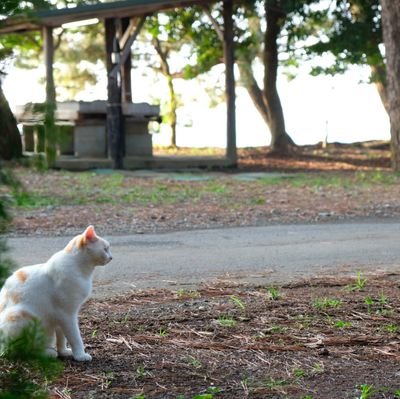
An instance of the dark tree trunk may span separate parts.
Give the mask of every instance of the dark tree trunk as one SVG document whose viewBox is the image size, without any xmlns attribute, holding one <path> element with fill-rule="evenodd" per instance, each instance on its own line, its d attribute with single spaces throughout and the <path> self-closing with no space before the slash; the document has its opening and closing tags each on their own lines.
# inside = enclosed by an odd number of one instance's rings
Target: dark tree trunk
<svg viewBox="0 0 400 399">
<path fill-rule="evenodd" d="M 382 103 L 387 113 L 389 113 L 389 102 L 387 89 L 386 78 L 386 73 L 385 68 L 382 64 L 382 66 L 374 65 L 370 65 L 371 71 L 371 78 L 374 83 L 377 90 Z"/>
<path fill-rule="evenodd" d="M 269 128 L 271 136 L 271 153 L 287 154 L 289 151 L 289 144 L 294 145 L 294 143 L 286 132 L 283 111 L 277 87 L 278 59 L 278 46 L 277 42 L 285 16 L 284 12 L 280 12 L 278 1 L 266 1 L 266 17 L 267 27 L 264 39 L 264 52 L 263 56 L 264 70 L 264 89 L 260 88 L 253 74 L 251 60 L 238 60 L 238 64 L 242 83 L 248 92 L 256 108 Z"/>
<path fill-rule="evenodd" d="M 382 12 L 383 34 L 386 51 L 387 83 L 388 92 L 389 112 L 391 128 L 391 139 L 392 165 L 394 170 L 400 171 L 400 43 L 399 39 L 400 35 L 400 1 L 381 0 Z"/>
<path fill-rule="evenodd" d="M 288 138 L 286 132 L 283 111 L 279 95 L 277 89 L 278 53 L 278 45 L 277 41 L 279 37 L 284 20 L 285 14 L 280 10 L 279 5 L 280 1 L 265 1 L 265 7 L 267 27 L 264 38 L 264 53 L 263 57 L 264 65 L 264 95 L 269 114 L 269 126 L 271 134 L 271 148 L 272 152 L 283 154 L 288 153 Z"/>
<path fill-rule="evenodd" d="M 0 85 L 0 159 L 9 160 L 18 158 L 22 156 L 22 143 L 20 134 L 18 130 L 16 120 L 11 110 L 2 90 L 1 83 Z"/>
</svg>

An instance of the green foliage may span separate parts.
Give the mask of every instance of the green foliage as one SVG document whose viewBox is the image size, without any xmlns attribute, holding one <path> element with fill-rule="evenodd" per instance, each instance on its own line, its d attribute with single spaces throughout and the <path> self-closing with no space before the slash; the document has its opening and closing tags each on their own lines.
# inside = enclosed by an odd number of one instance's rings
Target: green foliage
<svg viewBox="0 0 400 399">
<path fill-rule="evenodd" d="M 9 170 L 4 169 L 0 163 L 0 288 L 4 283 L 5 279 L 8 277 L 10 268 L 13 266 L 13 262 L 6 255 L 7 248 L 6 241 L 1 237 L 6 231 L 11 218 L 8 212 L 8 206 L 10 206 L 16 193 L 20 191 L 22 187 Z"/>
<path fill-rule="evenodd" d="M 48 384 L 61 374 L 62 367 L 60 361 L 45 356 L 45 340 L 43 332 L 37 322 L 32 322 L 17 337 L 10 339 L 0 335 L 0 350 L 1 354 L 0 361 L 0 399 L 20 398 L 48 398 Z M 22 186 L 9 171 L 4 169 L 0 163 L 0 235 L 6 231 L 10 218 L 7 209 L 13 197 L 22 191 Z M 6 243 L 0 236 L 0 287 L 2 287 L 12 265 L 12 261 L 5 256 L 7 248 Z"/>
<path fill-rule="evenodd" d="M 333 75 L 346 72 L 350 65 L 367 65 L 373 68 L 371 75 L 371 81 L 385 83 L 385 62 L 379 47 L 383 43 L 379 0 L 338 0 L 334 2 L 319 2 L 315 5 L 305 4 L 301 12 L 302 19 L 292 19 L 289 23 L 290 27 L 287 45 L 290 53 L 298 59 L 311 59 L 316 56 L 320 56 L 329 54 L 333 56 L 331 64 L 327 66 L 314 65 L 311 73 L 314 75 L 325 74 Z M 299 42 L 303 42 L 305 46 L 299 46 Z"/>
<path fill-rule="evenodd" d="M 45 355 L 45 340 L 43 332 L 38 323 L 33 322 L 25 328 L 18 337 L 8 340 L 0 337 L 0 346 L 3 351 L 3 355 L 0 359 L 0 399 L 13 398 L 27 399 L 30 398 L 48 398 L 48 385 L 59 376 L 62 370 L 62 363 L 58 360 Z"/>
</svg>

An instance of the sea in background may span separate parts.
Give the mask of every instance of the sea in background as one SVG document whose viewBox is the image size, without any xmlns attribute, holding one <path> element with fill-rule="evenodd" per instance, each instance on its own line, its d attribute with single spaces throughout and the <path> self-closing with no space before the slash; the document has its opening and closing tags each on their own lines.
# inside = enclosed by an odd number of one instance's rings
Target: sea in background
<svg viewBox="0 0 400 399">
<path fill-rule="evenodd" d="M 356 67 L 351 69 L 343 75 L 332 77 L 313 77 L 301 70 L 295 79 L 288 81 L 284 75 L 278 79 L 278 87 L 285 116 L 286 130 L 298 145 L 313 144 L 323 141 L 346 143 L 373 140 L 387 140 L 391 137 L 389 119 L 384 109 L 374 86 L 367 83 L 368 69 Z M 176 86 L 181 105 L 178 111 L 177 145 L 184 147 L 226 147 L 226 108 L 223 102 L 215 106 L 211 106 L 210 93 L 221 96 L 223 88 L 223 69 L 216 68 L 207 83 L 208 88 L 195 80 L 190 81 L 176 80 Z M 269 130 L 253 105 L 249 96 L 244 88 L 237 86 L 236 115 L 238 147 L 252 147 L 269 145 L 270 140 Z M 45 92 L 43 85 L 39 81 L 44 75 L 44 67 L 34 70 L 24 70 L 13 68 L 4 80 L 3 89 L 11 107 L 29 102 L 40 102 L 44 100 Z M 167 98 L 166 82 L 137 69 L 132 69 L 133 101 L 154 103 Z M 76 100 L 89 101 L 106 98 L 106 80 L 104 74 L 99 68 L 99 77 L 103 76 L 95 87 L 88 87 L 77 96 Z M 167 125 L 157 126 L 153 124 L 152 129 L 154 145 L 169 145 L 169 130 Z M 58 96 L 58 100 L 64 100 L 62 91 Z"/>
</svg>

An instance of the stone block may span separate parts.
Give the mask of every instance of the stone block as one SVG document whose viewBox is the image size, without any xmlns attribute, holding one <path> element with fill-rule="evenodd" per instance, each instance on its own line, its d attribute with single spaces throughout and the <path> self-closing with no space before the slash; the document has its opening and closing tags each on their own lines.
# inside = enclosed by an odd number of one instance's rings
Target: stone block
<svg viewBox="0 0 400 399">
<path fill-rule="evenodd" d="M 98 121 L 93 121 L 87 120 L 82 124 L 76 125 L 74 131 L 74 148 L 75 156 L 80 157 L 85 157 L 102 158 L 107 157 L 106 130 L 105 123 Z"/>
<path fill-rule="evenodd" d="M 138 121 L 134 119 L 126 119 L 125 124 L 125 155 L 128 156 L 138 155 L 145 156 L 152 155 L 152 136 L 148 132 L 148 121 Z"/>
</svg>

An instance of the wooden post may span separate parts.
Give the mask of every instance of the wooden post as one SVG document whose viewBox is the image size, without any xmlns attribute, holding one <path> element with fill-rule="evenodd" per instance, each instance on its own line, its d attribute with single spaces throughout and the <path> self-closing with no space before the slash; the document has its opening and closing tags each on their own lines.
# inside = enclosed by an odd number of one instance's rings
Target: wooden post
<svg viewBox="0 0 400 399">
<path fill-rule="evenodd" d="M 53 167 L 55 163 L 56 157 L 57 135 L 55 123 L 56 98 L 53 69 L 54 57 L 54 46 L 53 31 L 52 27 L 45 26 L 42 31 L 46 74 L 46 101 L 44 113 L 45 148 L 47 163 L 49 167 Z"/>
<path fill-rule="evenodd" d="M 132 65 L 131 60 L 131 53 L 123 64 L 121 72 L 122 86 L 122 103 L 132 103 L 132 96 L 131 73 L 131 69 Z M 129 27 L 130 19 L 128 18 L 123 18 L 121 22 L 122 31 L 121 33 L 125 32 Z"/>
<path fill-rule="evenodd" d="M 224 31 L 224 52 L 225 70 L 227 117 L 227 145 L 226 156 L 230 161 L 232 166 L 236 166 L 237 162 L 236 135 L 236 123 L 235 100 L 235 95 L 234 58 L 233 24 L 233 0 L 224 0 L 223 5 Z"/>
<path fill-rule="evenodd" d="M 123 169 L 124 142 L 123 119 L 121 101 L 121 96 L 120 73 L 112 74 L 113 67 L 118 63 L 118 59 L 113 57 L 119 57 L 119 48 L 116 33 L 115 19 L 111 18 L 105 20 L 106 51 L 108 84 L 107 87 L 108 94 L 107 109 L 107 130 L 109 153 L 114 169 Z"/>
</svg>

